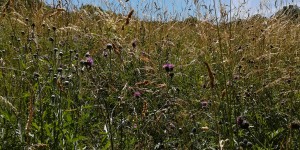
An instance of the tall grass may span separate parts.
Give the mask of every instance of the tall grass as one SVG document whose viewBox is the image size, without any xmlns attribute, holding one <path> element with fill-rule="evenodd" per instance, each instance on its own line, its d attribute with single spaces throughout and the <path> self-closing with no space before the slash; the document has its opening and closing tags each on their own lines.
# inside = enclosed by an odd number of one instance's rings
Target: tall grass
<svg viewBox="0 0 300 150">
<path fill-rule="evenodd" d="M 291 7 L 283 7 L 285 3 L 261 3 L 267 6 L 273 5 L 284 10 L 269 18 L 261 15 L 248 16 L 237 11 L 248 4 L 242 2 L 238 8 L 233 0 L 228 7 L 219 0 L 209 4 L 199 1 L 192 4 L 197 16 L 186 18 L 184 11 L 167 15 L 163 10 L 155 11 L 159 6 L 157 1 L 151 2 L 145 1 L 145 8 L 134 10 L 130 2 L 124 2 L 124 13 L 115 8 L 120 3 L 105 3 L 109 11 L 89 5 L 74 9 L 72 4 L 64 1 L 54 7 L 49 6 L 39 1 L 13 1 L 9 0 L 2 4 L 0 21 L 0 149 L 299 149 L 299 110 L 300 105 L 299 80 L 300 69 L 299 50 L 299 18 L 284 12 Z M 142 10 L 150 14 L 157 15 L 156 20 L 139 15 Z M 259 9 L 263 13 L 267 13 L 271 10 Z M 245 16 L 241 20 L 236 16 Z"/>
</svg>

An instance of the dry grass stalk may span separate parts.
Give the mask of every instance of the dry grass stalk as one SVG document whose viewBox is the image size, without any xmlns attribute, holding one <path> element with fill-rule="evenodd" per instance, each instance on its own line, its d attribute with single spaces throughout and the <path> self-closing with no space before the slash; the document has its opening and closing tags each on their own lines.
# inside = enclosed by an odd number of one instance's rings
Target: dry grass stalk
<svg viewBox="0 0 300 150">
<path fill-rule="evenodd" d="M 15 114 L 16 115 L 18 115 L 19 114 L 16 108 L 17 107 L 14 107 L 12 103 L 8 101 L 5 97 L 0 96 L 0 102 L 1 102 L 5 105 L 9 107 Z"/>
<path fill-rule="evenodd" d="M 127 16 L 125 25 L 128 25 L 130 20 L 131 19 L 134 12 L 134 10 L 132 9 Z"/>
<path fill-rule="evenodd" d="M 27 24 L 21 20 L 17 18 L 12 18 L 12 20 L 13 20 L 20 24 L 20 25 L 27 26 Z"/>
<path fill-rule="evenodd" d="M 29 138 L 30 140 L 29 136 L 32 122 L 34 114 L 34 109 L 33 102 L 32 98 L 30 98 L 28 110 L 29 112 L 28 120 L 27 120 L 25 128 L 27 139 L 27 144 L 30 144 L 29 141 L 30 143 Z"/>
<path fill-rule="evenodd" d="M 49 15 L 49 13 L 45 15 L 45 18 L 48 18 L 55 17 L 61 14 L 66 11 L 66 10 L 62 8 L 58 8 L 53 11 L 55 12 L 51 12 Z"/>
<path fill-rule="evenodd" d="M 69 25 L 71 26 L 62 27 L 57 30 L 66 32 L 71 31 L 80 32 L 81 31 L 79 27 L 74 25 Z"/>
<path fill-rule="evenodd" d="M 210 80 L 210 84 L 211 88 L 214 88 L 215 79 L 211 69 L 208 63 L 206 62 L 204 62 L 205 66 L 207 67 L 208 73 Z"/>
<path fill-rule="evenodd" d="M 2 17 L 5 17 L 6 16 L 6 12 L 8 12 L 10 10 L 14 10 L 13 5 L 14 4 L 13 0 L 9 0 L 4 4 L 2 6 L 2 10 L 1 11 Z"/>
<path fill-rule="evenodd" d="M 143 104 L 142 117 L 143 118 L 145 118 L 148 111 L 148 105 L 147 101 L 144 101 Z"/>
<path fill-rule="evenodd" d="M 260 89 L 254 92 L 257 93 L 258 93 L 264 90 L 265 89 L 272 87 L 279 84 L 283 79 L 287 79 L 291 77 L 288 75 L 280 78 L 279 78 L 272 82 L 268 84 Z"/>
<path fill-rule="evenodd" d="M 39 143 L 41 144 L 35 144 L 29 147 L 28 149 L 31 150 L 38 150 L 43 149 L 47 149 L 50 147 L 46 144 Z"/>
<path fill-rule="evenodd" d="M 134 10 L 132 9 L 127 16 L 125 24 L 122 26 L 122 30 L 124 30 L 125 26 L 126 26 L 130 23 L 130 19 L 131 19 L 134 12 Z"/>
</svg>

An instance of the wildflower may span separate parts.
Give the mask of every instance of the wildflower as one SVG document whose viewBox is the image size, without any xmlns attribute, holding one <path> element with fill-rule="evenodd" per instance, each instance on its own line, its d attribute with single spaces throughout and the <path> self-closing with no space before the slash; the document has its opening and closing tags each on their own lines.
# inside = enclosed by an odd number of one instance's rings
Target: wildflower
<svg viewBox="0 0 300 150">
<path fill-rule="evenodd" d="M 105 57 L 109 56 L 108 55 L 108 54 L 105 50 L 103 53 L 104 58 Z"/>
<path fill-rule="evenodd" d="M 237 116 L 236 122 L 239 127 L 243 129 L 248 129 L 249 127 L 249 123 L 243 116 L 239 116 L 238 118 Z"/>
<path fill-rule="evenodd" d="M 204 110 L 204 108 L 208 108 L 208 102 L 207 101 L 203 101 L 201 102 L 201 106 Z"/>
<path fill-rule="evenodd" d="M 179 133 L 182 134 L 183 134 L 183 129 L 182 128 L 178 128 Z"/>
<path fill-rule="evenodd" d="M 38 54 L 36 53 L 32 55 L 35 57 L 33 58 L 37 59 L 38 58 Z"/>
<path fill-rule="evenodd" d="M 134 124 L 133 127 L 135 129 L 137 129 L 137 124 Z"/>
<path fill-rule="evenodd" d="M 88 57 L 86 58 L 90 57 L 90 53 L 88 51 L 85 55 L 85 57 Z"/>
<path fill-rule="evenodd" d="M 54 40 L 55 39 L 51 37 L 50 36 L 49 41 L 53 42 Z"/>
<path fill-rule="evenodd" d="M 57 80 L 57 74 L 54 74 L 53 76 L 53 80 Z"/>
<path fill-rule="evenodd" d="M 107 43 L 107 49 L 111 50 L 113 47 L 113 45 L 109 43 L 108 45 Z"/>
<path fill-rule="evenodd" d="M 67 87 L 69 85 L 69 81 L 65 81 L 64 83 Z"/>
<path fill-rule="evenodd" d="M 246 139 L 242 139 L 244 140 L 240 142 L 239 145 L 243 148 L 248 148 L 246 147 L 250 148 L 254 145 L 249 141 Z"/>
<path fill-rule="evenodd" d="M 249 127 L 249 122 L 247 120 L 243 120 L 242 124 L 239 126 L 243 129 L 248 129 Z"/>
<path fill-rule="evenodd" d="M 292 129 L 300 129 L 300 122 L 298 121 L 294 121 L 292 122 L 291 122 L 289 127 Z"/>
<path fill-rule="evenodd" d="M 93 57 L 87 57 L 86 62 L 85 63 L 87 67 L 92 67 L 94 63 L 93 59 L 91 58 Z"/>
<path fill-rule="evenodd" d="M 173 71 L 173 69 L 175 66 L 175 65 L 168 63 L 166 64 L 164 64 L 163 67 L 167 72 Z"/>
<path fill-rule="evenodd" d="M 136 39 L 131 42 L 133 43 L 131 43 L 133 48 L 136 48 L 137 46 L 137 40 Z"/>
<path fill-rule="evenodd" d="M 251 142 L 247 142 L 247 147 L 251 148 L 253 145 Z"/>
<path fill-rule="evenodd" d="M 246 145 L 248 142 L 248 140 L 247 139 L 243 139 L 243 143 Z"/>
<path fill-rule="evenodd" d="M 135 93 L 134 91 L 134 96 L 135 98 L 139 98 L 141 95 L 142 94 L 138 91 L 136 91 Z"/>
<path fill-rule="evenodd" d="M 52 30 L 55 32 L 57 28 L 54 26 L 53 25 Z"/>
<path fill-rule="evenodd" d="M 50 74 L 53 70 L 53 68 L 51 66 L 48 71 L 49 71 Z"/>
<path fill-rule="evenodd" d="M 55 53 L 58 51 L 58 48 L 55 48 L 53 49 Z"/>
<path fill-rule="evenodd" d="M 236 120 L 237 125 L 241 125 L 243 121 L 243 117 L 242 116 L 238 116 Z"/>
<path fill-rule="evenodd" d="M 169 73 L 169 75 L 172 79 L 174 77 L 174 73 Z"/>
<path fill-rule="evenodd" d="M 194 127 L 191 132 L 191 133 L 195 134 L 197 130 L 196 127 Z"/>
<path fill-rule="evenodd" d="M 58 69 L 57 67 L 57 72 L 61 73 L 63 69 L 60 67 Z"/>
<path fill-rule="evenodd" d="M 81 60 L 80 63 L 82 66 L 86 64 L 87 63 L 83 60 Z"/>
<path fill-rule="evenodd" d="M 40 76 L 39 73 L 35 72 L 34 73 L 34 78 L 36 79 Z"/>
</svg>

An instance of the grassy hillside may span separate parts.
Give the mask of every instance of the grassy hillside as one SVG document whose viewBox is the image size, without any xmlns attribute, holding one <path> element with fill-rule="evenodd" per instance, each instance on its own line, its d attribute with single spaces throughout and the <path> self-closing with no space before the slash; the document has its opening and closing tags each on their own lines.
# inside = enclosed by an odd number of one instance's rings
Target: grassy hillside
<svg viewBox="0 0 300 150">
<path fill-rule="evenodd" d="M 0 149 L 299 149 L 300 109 L 300 60 L 299 23 L 291 19 L 281 19 L 282 14 L 267 19 L 258 15 L 246 19 L 229 22 L 219 22 L 199 21 L 193 18 L 182 21 L 165 22 L 137 20 L 134 10 L 125 15 L 119 15 L 91 6 L 85 6 L 72 11 L 59 7 L 53 8 L 37 1 L 10 1 L 2 5 L 0 19 Z M 226 13 L 221 17 L 229 17 Z"/>
</svg>

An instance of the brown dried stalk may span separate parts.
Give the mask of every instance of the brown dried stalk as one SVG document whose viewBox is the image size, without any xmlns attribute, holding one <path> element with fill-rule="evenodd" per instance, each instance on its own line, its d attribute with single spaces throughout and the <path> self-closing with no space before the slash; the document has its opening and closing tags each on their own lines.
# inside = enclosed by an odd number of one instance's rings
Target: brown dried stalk
<svg viewBox="0 0 300 150">
<path fill-rule="evenodd" d="M 143 104 L 142 117 L 143 118 L 145 118 L 148 111 L 148 105 L 147 101 L 144 101 Z"/>
<path fill-rule="evenodd" d="M 125 24 L 122 26 L 122 30 L 126 29 L 125 28 L 125 26 L 127 26 L 129 24 L 130 20 L 131 19 L 134 12 L 134 10 L 132 9 L 127 16 Z"/>
<path fill-rule="evenodd" d="M 128 25 L 130 20 L 131 19 L 134 12 L 134 10 L 132 9 L 127 16 L 125 25 Z"/>
<path fill-rule="evenodd" d="M 206 65 L 208 72 L 208 73 L 210 80 L 210 84 L 211 88 L 214 88 L 215 79 L 211 69 L 208 63 L 206 62 L 203 63 Z"/>
</svg>

